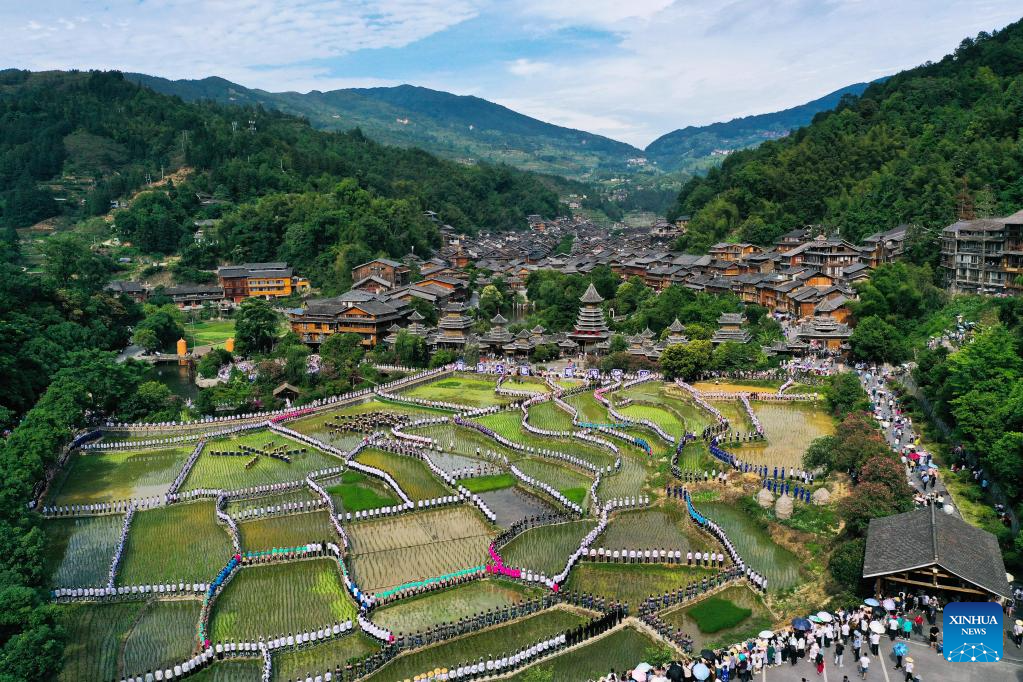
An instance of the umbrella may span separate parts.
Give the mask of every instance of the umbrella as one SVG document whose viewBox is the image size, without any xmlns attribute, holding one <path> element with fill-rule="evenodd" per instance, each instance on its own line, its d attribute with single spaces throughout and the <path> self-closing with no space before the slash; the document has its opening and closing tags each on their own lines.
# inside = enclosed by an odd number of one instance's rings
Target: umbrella
<svg viewBox="0 0 1023 682">
<path fill-rule="evenodd" d="M 813 623 L 817 624 L 822 622 L 820 618 L 816 615 L 809 615 L 808 620 L 812 623 Z"/>
<path fill-rule="evenodd" d="M 773 637 L 774 635 L 773 631 L 765 630 L 759 633 L 758 637 L 764 639 L 769 639 Z"/>
<path fill-rule="evenodd" d="M 907 455 L 908 459 L 915 461 L 920 459 L 920 457 L 919 453 L 914 452 Z"/>
<path fill-rule="evenodd" d="M 872 621 L 869 626 L 871 631 L 880 634 L 884 634 L 885 630 L 885 626 L 879 621 Z"/>
<path fill-rule="evenodd" d="M 896 643 L 893 647 L 893 653 L 897 656 L 904 656 L 908 650 L 906 644 L 900 641 Z"/>
<path fill-rule="evenodd" d="M 634 669 L 635 672 L 645 673 L 653 669 L 653 666 L 645 662 L 640 662 Z"/>
<path fill-rule="evenodd" d="M 1006 573 L 1006 578 L 1007 582 L 1011 583 L 1015 581 L 1015 580 L 1014 576 L 1010 573 Z"/>
<path fill-rule="evenodd" d="M 710 673 L 709 669 L 704 663 L 699 663 L 694 666 L 692 671 L 694 676 L 697 680 L 705 680 L 709 677 Z"/>
<path fill-rule="evenodd" d="M 713 650 L 707 649 L 703 649 L 701 652 L 701 657 L 706 660 L 711 661 L 715 659 L 715 654 Z"/>
<path fill-rule="evenodd" d="M 797 630 L 807 630 L 811 629 L 811 625 L 810 621 L 804 618 L 794 618 L 791 623 L 793 628 Z"/>
<path fill-rule="evenodd" d="M 890 599 L 885 599 L 882 603 L 882 605 L 885 609 L 890 611 L 895 610 L 896 606 L 894 600 L 889 598 Z"/>
<path fill-rule="evenodd" d="M 873 598 L 869 598 L 864 600 L 864 604 L 868 606 L 875 607 L 880 606 L 880 602 L 877 600 Z"/>
<path fill-rule="evenodd" d="M 831 614 L 827 612 L 822 611 L 817 614 L 817 616 L 822 622 L 827 623 L 832 622 L 833 618 Z"/>
</svg>

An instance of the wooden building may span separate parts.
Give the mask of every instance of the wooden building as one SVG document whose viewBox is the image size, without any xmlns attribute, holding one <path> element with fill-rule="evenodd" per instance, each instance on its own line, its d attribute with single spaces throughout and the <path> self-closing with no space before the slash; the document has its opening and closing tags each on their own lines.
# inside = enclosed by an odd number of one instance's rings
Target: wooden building
<svg viewBox="0 0 1023 682">
<path fill-rule="evenodd" d="M 308 290 L 310 286 L 308 279 L 295 275 L 292 268 L 284 262 L 269 262 L 265 263 L 248 263 L 218 268 L 217 273 L 220 285 L 223 289 L 225 299 L 234 303 L 239 303 L 246 298 L 257 297 L 268 299 L 287 297 L 294 293 Z"/>
<path fill-rule="evenodd" d="M 931 594 L 939 593 L 946 599 L 953 601 L 968 601 L 1003 600 L 1012 597 L 999 545 L 994 535 L 971 525 L 957 516 L 946 513 L 933 504 L 910 512 L 871 520 L 868 528 L 863 573 L 863 578 L 874 580 L 875 594 L 892 594 L 902 591 L 913 593 L 921 590 Z"/>
</svg>

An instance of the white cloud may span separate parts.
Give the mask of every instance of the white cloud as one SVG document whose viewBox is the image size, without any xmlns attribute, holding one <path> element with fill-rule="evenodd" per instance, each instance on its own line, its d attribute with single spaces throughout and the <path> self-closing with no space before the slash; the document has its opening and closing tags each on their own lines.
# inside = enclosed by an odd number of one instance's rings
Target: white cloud
<svg viewBox="0 0 1023 682">
<path fill-rule="evenodd" d="M 514 75 L 526 77 L 542 73 L 551 69 L 551 64 L 541 61 L 536 61 L 524 58 L 520 58 L 508 63 L 507 68 L 508 72 Z"/>
<path fill-rule="evenodd" d="M 338 82 L 324 79 L 327 68 L 316 63 L 365 48 L 399 48 L 475 16 L 478 0 L 297 0 L 288 4 L 258 0 L 155 0 L 143 3 L 132 0 L 113 0 L 103 5 L 66 0 L 48 3 L 9 3 L 0 9 L 0 40 L 4 46 L 4 65 L 35 69 L 56 68 L 101 68 L 152 73 L 174 78 L 190 78 L 219 74 L 264 88 L 295 89 L 294 78 L 309 86 Z"/>
</svg>

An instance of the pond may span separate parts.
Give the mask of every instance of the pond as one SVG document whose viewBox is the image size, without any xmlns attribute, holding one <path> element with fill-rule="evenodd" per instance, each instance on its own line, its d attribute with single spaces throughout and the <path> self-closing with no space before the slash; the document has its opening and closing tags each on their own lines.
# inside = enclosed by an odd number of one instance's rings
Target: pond
<svg viewBox="0 0 1023 682">
<path fill-rule="evenodd" d="M 155 380 L 167 386 L 173 394 L 184 400 L 194 400 L 198 395 L 199 390 L 194 381 L 194 375 L 188 367 L 175 364 L 166 363 L 154 365 Z"/>
<path fill-rule="evenodd" d="M 738 552 L 753 569 L 767 577 L 770 591 L 781 590 L 795 586 L 801 582 L 800 569 L 801 561 L 796 555 L 774 542 L 768 533 L 736 506 L 723 502 L 707 502 L 698 505 L 698 510 L 719 525 L 733 542 Z"/>
</svg>

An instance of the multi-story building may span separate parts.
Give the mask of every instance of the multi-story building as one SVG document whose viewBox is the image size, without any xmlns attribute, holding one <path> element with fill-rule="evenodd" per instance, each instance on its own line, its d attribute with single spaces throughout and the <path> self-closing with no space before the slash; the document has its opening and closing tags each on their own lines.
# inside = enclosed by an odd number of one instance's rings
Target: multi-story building
<svg viewBox="0 0 1023 682">
<path fill-rule="evenodd" d="M 871 268 L 875 268 L 882 264 L 895 261 L 903 255 L 908 229 L 908 225 L 901 225 L 890 230 L 873 234 L 863 239 L 865 248 L 863 255 L 866 262 Z"/>
<path fill-rule="evenodd" d="M 293 270 L 284 262 L 271 262 L 267 263 L 249 263 L 218 268 L 217 273 L 220 285 L 223 289 L 225 298 L 231 302 L 238 303 L 249 297 L 260 297 L 269 299 L 289 296 L 293 293 L 308 290 L 310 286 L 308 279 L 294 275 Z"/>
<path fill-rule="evenodd" d="M 367 347 L 374 347 L 386 337 L 391 326 L 400 322 L 405 318 L 408 309 L 398 304 L 372 299 L 358 301 L 344 300 L 340 297 L 307 301 L 305 308 L 297 312 L 293 312 L 288 315 L 291 328 L 307 344 L 318 345 L 334 334 L 356 333 L 362 337 L 362 344 Z"/>
<path fill-rule="evenodd" d="M 995 294 L 1017 294 L 1023 289 L 1016 280 L 1023 272 L 1023 210 L 1007 217 L 992 219 L 960 220 L 943 229 L 941 240 L 941 264 L 947 285 L 952 291 Z"/>
<path fill-rule="evenodd" d="M 378 258 L 354 267 L 352 271 L 353 288 L 361 288 L 360 284 L 365 280 L 375 279 L 389 284 L 389 288 L 397 288 L 408 284 L 410 280 L 410 268 L 403 263 L 385 258 Z"/>
</svg>

